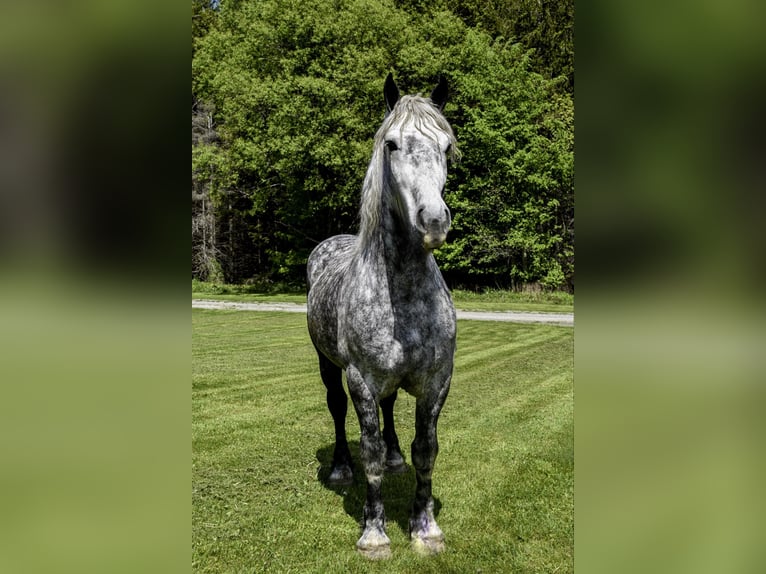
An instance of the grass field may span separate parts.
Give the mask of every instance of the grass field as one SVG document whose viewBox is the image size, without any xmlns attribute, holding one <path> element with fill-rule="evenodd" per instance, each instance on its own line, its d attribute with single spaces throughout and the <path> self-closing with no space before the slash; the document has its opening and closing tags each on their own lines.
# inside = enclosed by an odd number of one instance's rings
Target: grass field
<svg viewBox="0 0 766 574">
<path fill-rule="evenodd" d="M 333 428 L 303 314 L 193 310 L 192 415 L 193 450 L 192 517 L 192 563 L 194 572 L 386 572 L 481 573 L 498 572 L 573 572 L 573 332 L 571 328 L 464 321 L 459 322 L 457 356 L 452 388 L 439 423 L 440 452 L 433 477 L 438 521 L 447 538 L 447 552 L 433 557 L 419 557 L 408 547 L 407 522 L 415 482 L 414 471 L 384 479 L 384 494 L 393 557 L 386 562 L 369 562 L 355 553 L 365 493 L 364 477 L 358 464 L 358 423 L 350 407 L 347 427 L 357 470 L 355 485 L 344 489 L 329 489 L 317 478 L 328 466 L 333 448 Z M 414 422 L 414 399 L 402 392 L 396 406 L 397 430 L 408 462 Z"/>
</svg>

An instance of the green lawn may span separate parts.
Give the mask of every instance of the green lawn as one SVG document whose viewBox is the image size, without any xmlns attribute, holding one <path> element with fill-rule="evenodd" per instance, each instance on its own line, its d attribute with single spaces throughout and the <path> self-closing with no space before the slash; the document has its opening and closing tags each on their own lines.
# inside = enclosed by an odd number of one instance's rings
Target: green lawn
<svg viewBox="0 0 766 574">
<path fill-rule="evenodd" d="M 490 289 L 482 292 L 475 292 L 463 290 L 452 290 L 452 296 L 455 304 L 458 309 L 473 311 L 536 311 L 561 313 L 574 311 L 574 295 L 563 292 L 522 293 L 505 290 L 494 290 Z"/>
<path fill-rule="evenodd" d="M 357 465 L 356 484 L 344 490 L 330 490 L 317 479 L 318 471 L 329 463 L 333 446 L 333 429 L 304 316 L 286 313 L 192 310 L 192 394 L 193 481 L 192 488 L 192 564 L 195 572 L 385 572 L 482 573 L 497 572 L 573 572 L 573 329 L 560 327 L 460 321 L 453 385 L 439 424 L 440 453 L 433 476 L 438 520 L 447 538 L 448 551 L 436 557 L 419 557 L 408 547 L 407 520 L 414 489 L 414 471 L 384 479 L 384 495 L 393 557 L 386 562 L 369 562 L 355 553 L 366 487 L 358 463 L 358 423 L 350 406 L 347 427 Z M 414 399 L 402 392 L 396 406 L 397 430 L 408 462 L 414 419 Z"/>
</svg>

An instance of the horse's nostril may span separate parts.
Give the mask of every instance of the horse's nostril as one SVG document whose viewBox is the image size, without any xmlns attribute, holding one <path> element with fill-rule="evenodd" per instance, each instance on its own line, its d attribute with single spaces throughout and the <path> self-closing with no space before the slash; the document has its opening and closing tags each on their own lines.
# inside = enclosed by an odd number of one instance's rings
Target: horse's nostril
<svg viewBox="0 0 766 574">
<path fill-rule="evenodd" d="M 422 207 L 418 208 L 416 217 L 417 224 L 423 228 L 423 230 L 441 228 L 445 226 L 449 228 L 451 220 L 451 215 L 449 209 L 445 207 L 440 210 L 434 206 L 434 208 L 430 209 L 426 206 Z"/>
</svg>

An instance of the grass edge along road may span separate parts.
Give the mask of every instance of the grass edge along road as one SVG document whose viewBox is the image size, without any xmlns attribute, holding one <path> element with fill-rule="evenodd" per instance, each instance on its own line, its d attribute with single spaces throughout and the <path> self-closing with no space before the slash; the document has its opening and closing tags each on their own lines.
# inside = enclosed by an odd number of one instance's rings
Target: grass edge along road
<svg viewBox="0 0 766 574">
<path fill-rule="evenodd" d="M 305 316 L 287 313 L 193 310 L 192 384 L 193 476 L 193 569 L 198 572 L 525 572 L 573 571 L 573 330 L 561 327 L 461 321 L 458 328 L 458 348 L 452 388 L 439 423 L 440 453 L 433 476 L 439 523 L 447 538 L 448 551 L 436 557 L 420 558 L 408 547 L 407 520 L 414 489 L 414 472 L 385 478 L 384 493 L 393 557 L 384 563 L 369 563 L 354 552 L 366 489 L 358 463 L 358 424 L 350 407 L 347 427 L 357 468 L 356 483 L 347 489 L 328 489 L 316 476 L 324 471 L 332 454 L 333 432 L 315 357 L 305 326 Z M 398 432 L 408 462 L 414 422 L 414 399 L 401 391 L 395 411 Z"/>
<path fill-rule="evenodd" d="M 574 312 L 574 295 L 562 292 L 544 292 L 528 293 L 494 289 L 487 289 L 481 292 L 453 289 L 452 296 L 457 308 L 470 311 L 531 311 L 565 313 Z M 261 287 L 257 288 L 253 286 L 220 284 L 199 281 L 195 279 L 192 282 L 192 299 L 201 299 L 244 302 L 294 303 L 306 304 L 306 293 L 300 290 L 267 290 Z"/>
<path fill-rule="evenodd" d="M 520 323 L 540 323 L 574 327 L 574 313 L 559 313 L 528 311 L 468 311 L 456 309 L 457 319 L 492 321 L 504 321 Z M 297 303 L 260 302 L 245 302 L 221 300 L 197 299 L 192 299 L 192 308 L 203 309 L 227 309 L 245 311 L 276 311 L 300 313 L 306 313 L 308 305 Z"/>
</svg>

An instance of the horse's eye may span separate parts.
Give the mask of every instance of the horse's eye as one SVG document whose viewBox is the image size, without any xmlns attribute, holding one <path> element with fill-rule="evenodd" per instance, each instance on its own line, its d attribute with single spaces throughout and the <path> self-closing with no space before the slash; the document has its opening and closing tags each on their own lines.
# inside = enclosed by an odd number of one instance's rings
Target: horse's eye
<svg viewBox="0 0 766 574">
<path fill-rule="evenodd" d="M 397 145 L 394 141 L 390 140 L 386 140 L 385 144 L 389 151 L 396 151 L 399 149 Z"/>
</svg>

